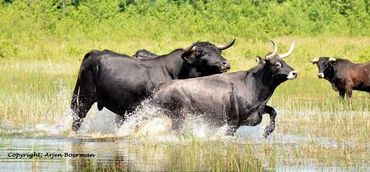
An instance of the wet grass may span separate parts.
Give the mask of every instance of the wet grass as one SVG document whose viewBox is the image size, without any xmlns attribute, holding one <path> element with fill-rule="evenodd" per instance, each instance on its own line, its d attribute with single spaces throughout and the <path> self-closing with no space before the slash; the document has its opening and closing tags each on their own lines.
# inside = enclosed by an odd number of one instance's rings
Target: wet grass
<svg viewBox="0 0 370 172">
<path fill-rule="evenodd" d="M 159 160 L 158 164 L 164 164 L 168 167 L 161 167 L 165 170 L 176 170 L 183 169 L 189 171 L 263 171 L 263 163 L 256 157 L 250 144 L 240 145 L 239 143 L 231 141 L 207 141 L 191 138 L 179 142 L 142 142 L 137 145 L 137 144 L 130 149 L 134 152 L 139 152 L 136 156 L 145 159 L 144 161 L 152 160 L 157 161 Z M 143 157 L 142 151 L 148 153 Z M 140 149 L 141 151 L 135 150 L 136 149 Z"/>
<path fill-rule="evenodd" d="M 314 38 L 301 38 L 281 37 L 274 38 L 282 53 L 287 49 L 292 39 L 296 40 L 297 48 L 293 55 L 285 61 L 299 72 L 298 80 L 288 81 L 278 88 L 269 103 L 278 111 L 276 129 L 272 136 L 279 134 L 292 134 L 304 137 L 325 138 L 335 141 L 336 145 L 323 145 L 316 142 L 300 145 L 293 145 L 277 143 L 266 143 L 254 145 L 246 144 L 235 146 L 234 142 L 225 143 L 221 141 L 211 142 L 194 139 L 186 139 L 177 145 L 162 143 L 141 142 L 139 147 L 145 149 L 164 149 L 165 154 L 172 154 L 167 161 L 172 170 L 188 168 L 195 170 L 199 168 L 206 168 L 212 171 L 259 171 L 263 169 L 274 169 L 279 168 L 277 163 L 298 166 L 309 162 L 315 165 L 350 167 L 361 170 L 364 164 L 369 164 L 370 151 L 369 138 L 370 129 L 369 94 L 362 92 L 355 92 L 353 96 L 353 104 L 350 108 L 346 101 L 340 99 L 336 92 L 331 89 L 331 85 L 325 80 L 319 80 L 316 75 L 318 69 L 310 63 L 311 58 L 328 55 L 346 58 L 356 62 L 364 62 L 370 58 L 370 38 L 326 37 Z M 85 42 L 82 47 L 79 41 L 62 42 L 49 40 L 45 44 L 35 45 L 32 49 L 28 44 L 21 48 L 19 53 L 24 55 L 25 59 L 0 58 L 0 136 L 9 136 L 10 129 L 17 128 L 32 128 L 39 123 L 52 124 L 61 119 L 68 108 L 71 94 L 82 57 L 89 49 L 102 49 L 108 47 L 113 50 L 129 54 L 133 54 L 136 50 L 144 47 L 160 54 L 168 52 L 179 47 L 186 46 L 192 42 L 168 40 L 164 46 L 163 42 L 154 44 L 149 41 L 109 42 Z M 235 46 L 224 52 L 224 56 L 231 61 L 233 71 L 245 70 L 255 65 L 255 55 L 263 55 L 272 48 L 267 40 L 253 40 L 238 38 Z M 217 40 L 222 43 L 228 40 Z M 268 163 L 268 167 L 261 165 Z M 258 155 L 253 158 L 249 155 Z M 87 116 L 95 115 L 91 113 Z"/>
</svg>

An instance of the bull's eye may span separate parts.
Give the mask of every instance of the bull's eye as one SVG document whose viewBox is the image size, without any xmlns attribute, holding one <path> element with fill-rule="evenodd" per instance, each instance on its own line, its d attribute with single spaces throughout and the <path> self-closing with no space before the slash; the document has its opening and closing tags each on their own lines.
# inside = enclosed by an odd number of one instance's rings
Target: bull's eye
<svg viewBox="0 0 370 172">
<path fill-rule="evenodd" d="M 200 52 L 199 53 L 200 56 L 204 56 L 208 54 L 207 52 L 202 52 L 204 51 Z"/>
<path fill-rule="evenodd" d="M 283 67 L 281 66 L 283 65 L 279 62 L 275 63 L 275 66 L 279 68 Z"/>
</svg>

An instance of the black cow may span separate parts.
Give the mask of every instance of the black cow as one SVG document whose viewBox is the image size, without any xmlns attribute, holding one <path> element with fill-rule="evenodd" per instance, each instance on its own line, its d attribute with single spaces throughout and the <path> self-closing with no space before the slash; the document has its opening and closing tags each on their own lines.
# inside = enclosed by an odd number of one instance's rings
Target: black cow
<svg viewBox="0 0 370 172">
<path fill-rule="evenodd" d="M 140 49 L 142 50 L 138 50 L 133 56 L 135 58 L 144 59 L 149 58 L 153 58 L 158 57 L 158 55 L 149 51 L 145 49 Z"/>
<path fill-rule="evenodd" d="M 352 90 L 357 90 L 361 91 L 370 92 L 370 63 L 360 64 L 353 63 L 348 60 L 342 59 L 338 59 L 331 57 L 321 57 L 312 60 L 312 63 L 317 65 L 319 70 L 318 76 L 320 79 L 323 78 L 327 80 L 331 83 L 334 90 L 339 92 L 340 97 L 344 98 L 345 94 L 351 105 Z"/>
<path fill-rule="evenodd" d="M 130 112 L 138 105 L 140 101 L 151 95 L 153 90 L 160 84 L 164 82 L 176 79 L 183 79 L 204 76 L 226 72 L 230 67 L 229 62 L 221 56 L 221 51 L 227 49 L 235 43 L 235 39 L 225 46 L 216 46 L 208 42 L 197 42 L 186 48 L 182 49 L 177 49 L 168 54 L 150 59 L 136 59 L 126 55 L 107 50 L 103 51 L 91 51 L 85 55 L 81 65 L 78 77 L 73 93 L 71 104 L 71 110 L 75 113 L 72 128 L 75 132 L 78 130 L 82 122 L 93 103 L 97 102 L 99 111 L 104 107 L 115 113 L 124 117 L 125 112 Z"/>
<path fill-rule="evenodd" d="M 232 73 L 221 74 L 198 78 L 182 80 L 171 81 L 160 85 L 154 95 L 152 100 L 155 105 L 161 107 L 164 111 L 172 120 L 172 128 L 176 130 L 181 129 L 181 125 L 183 121 L 188 113 L 195 114 L 200 114 L 212 124 L 215 126 L 222 126 L 227 124 L 228 128 L 228 134 L 233 134 L 241 125 L 254 126 L 260 124 L 263 114 L 268 113 L 270 116 L 270 124 L 266 127 L 264 135 L 266 137 L 274 130 L 276 114 L 275 110 L 270 106 L 266 105 L 275 90 L 280 84 L 289 79 L 296 79 L 297 73 L 282 59 L 289 56 L 292 52 L 294 48 L 294 41 L 287 53 L 281 55 L 277 54 L 277 48 L 273 42 L 274 46 L 274 51 L 263 58 L 258 57 L 259 64 L 248 71 L 243 71 Z"/>
</svg>

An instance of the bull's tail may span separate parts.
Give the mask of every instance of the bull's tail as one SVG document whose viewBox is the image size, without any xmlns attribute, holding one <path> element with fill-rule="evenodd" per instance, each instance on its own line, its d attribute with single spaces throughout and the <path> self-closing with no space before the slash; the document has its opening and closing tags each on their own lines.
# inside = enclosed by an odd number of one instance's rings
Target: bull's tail
<svg viewBox="0 0 370 172">
<path fill-rule="evenodd" d="M 79 101 L 80 83 L 81 78 L 80 78 L 82 73 L 84 72 L 85 68 L 84 63 L 85 65 L 86 60 L 93 54 L 95 54 L 99 52 L 98 50 L 92 50 L 85 54 L 85 55 L 82 61 L 78 75 L 74 90 L 72 96 L 71 104 L 70 108 L 71 108 L 74 114 L 75 115 L 79 114 L 79 107 L 78 109 L 79 103 L 78 103 Z"/>
</svg>

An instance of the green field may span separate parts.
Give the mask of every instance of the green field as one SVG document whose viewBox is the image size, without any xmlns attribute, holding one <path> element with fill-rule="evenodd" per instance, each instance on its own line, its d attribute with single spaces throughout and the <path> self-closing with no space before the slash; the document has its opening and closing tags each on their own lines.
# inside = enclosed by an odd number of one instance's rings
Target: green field
<svg viewBox="0 0 370 172">
<path fill-rule="evenodd" d="M 299 166 L 308 162 L 314 166 L 339 167 L 360 170 L 369 169 L 370 151 L 370 130 L 369 93 L 354 91 L 352 108 L 333 91 L 328 81 L 317 78 L 317 67 L 310 62 L 313 58 L 324 56 L 345 58 L 358 63 L 370 61 L 370 2 L 363 0 L 350 1 L 340 0 L 304 2 L 300 0 L 254 1 L 232 1 L 152 0 L 148 1 L 122 0 L 104 2 L 83 0 L 64 1 L 50 0 L 40 2 L 4 0 L 0 4 L 0 135 L 13 138 L 15 129 L 27 132 L 27 128 L 33 128 L 38 124 L 54 124 L 63 119 L 69 104 L 81 61 L 85 53 L 92 49 L 107 49 L 131 55 L 139 49 L 145 48 L 159 54 L 165 54 L 177 48 L 185 47 L 198 40 L 221 44 L 227 43 L 233 38 L 238 39 L 233 47 L 223 52 L 223 56 L 231 62 L 231 72 L 235 71 L 246 70 L 256 65 L 255 59 L 257 55 L 262 56 L 272 50 L 270 39 L 276 42 L 281 53 L 286 52 L 292 40 L 296 41 L 296 49 L 286 62 L 299 72 L 298 78 L 284 83 L 277 89 L 269 102 L 278 112 L 276 128 L 272 135 L 294 135 L 306 138 L 326 138 L 335 142 L 337 146 L 330 146 L 313 141 L 300 145 L 269 142 L 254 145 L 246 137 L 239 141 L 217 139 L 212 141 L 195 138 L 191 135 L 182 136 L 179 142 L 151 142 L 141 138 L 139 143 L 127 144 L 134 149 L 143 149 L 149 152 L 159 149 L 173 160 L 169 162 L 171 170 L 203 168 L 205 163 L 209 163 L 211 171 L 239 171 L 274 170 L 278 169 L 277 162 Z M 87 118 L 94 118 L 96 109 L 94 105 Z M 68 129 L 62 136 L 69 137 L 75 133 Z M 26 137 L 32 137 L 35 133 L 26 133 Z M 109 140 L 110 136 L 98 136 Z M 262 125 L 268 120 L 267 114 Z M 77 161 L 77 166 L 84 167 Z M 129 138 L 123 138 L 131 143 Z"/>
</svg>

